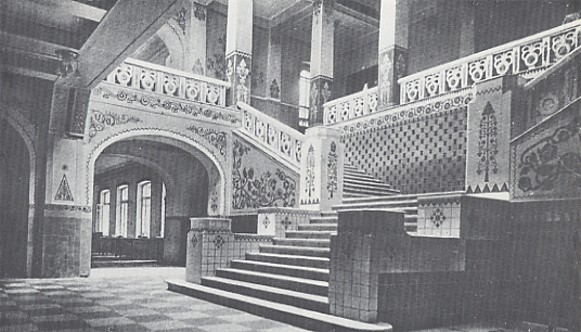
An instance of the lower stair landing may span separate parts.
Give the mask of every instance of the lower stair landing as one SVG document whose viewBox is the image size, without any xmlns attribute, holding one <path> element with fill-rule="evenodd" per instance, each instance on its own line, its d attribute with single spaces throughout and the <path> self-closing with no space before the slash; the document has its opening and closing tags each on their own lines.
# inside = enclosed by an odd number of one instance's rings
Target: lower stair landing
<svg viewBox="0 0 581 332">
<path fill-rule="evenodd" d="M 180 280 L 167 280 L 168 290 L 202 299 L 207 301 L 245 311 L 250 313 L 286 323 L 302 328 L 314 331 L 392 331 L 392 326 L 386 323 L 378 324 L 371 324 L 347 319 L 299 307 L 266 300 L 241 294 L 225 291 L 215 288 L 187 282 Z"/>
</svg>

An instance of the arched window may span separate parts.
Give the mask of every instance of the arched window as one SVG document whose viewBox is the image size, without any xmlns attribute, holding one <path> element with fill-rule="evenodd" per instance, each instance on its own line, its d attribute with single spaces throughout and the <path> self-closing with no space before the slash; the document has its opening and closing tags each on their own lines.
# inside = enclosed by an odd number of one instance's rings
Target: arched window
<svg viewBox="0 0 581 332">
<path fill-rule="evenodd" d="M 128 218 L 129 202 L 129 190 L 128 185 L 122 185 L 117 187 L 116 214 L 116 220 L 115 235 L 120 236 L 127 237 Z"/>
<path fill-rule="evenodd" d="M 101 232 L 103 236 L 109 236 L 110 212 L 110 204 L 111 194 L 110 190 L 106 189 L 100 191 L 99 196 L 99 201 L 97 207 L 97 223 L 96 227 L 95 232 Z"/>
<path fill-rule="evenodd" d="M 136 237 L 150 237 L 151 223 L 151 181 L 143 181 L 138 184 L 137 191 L 137 207 L 136 230 Z"/>
<path fill-rule="evenodd" d="M 300 72 L 299 87 L 299 126 L 305 128 L 309 125 L 308 121 L 309 117 L 310 97 L 310 70 L 304 69 Z"/>
</svg>

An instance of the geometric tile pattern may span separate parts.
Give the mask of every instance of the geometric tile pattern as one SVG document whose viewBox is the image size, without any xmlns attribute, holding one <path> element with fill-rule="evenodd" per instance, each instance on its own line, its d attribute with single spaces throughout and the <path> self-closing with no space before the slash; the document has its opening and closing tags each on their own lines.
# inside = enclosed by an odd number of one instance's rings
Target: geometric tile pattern
<svg viewBox="0 0 581 332">
<path fill-rule="evenodd" d="M 267 331 L 271 332 L 284 331 L 304 331 L 285 324 L 255 316 L 247 313 L 168 291 L 163 277 L 144 277 L 135 272 L 133 276 L 118 277 L 105 279 L 46 279 L 10 280 L 0 281 L 0 331 L 26 332 L 31 331 L 92 331 L 96 332 L 143 331 L 170 331 L 174 332 L 187 331 Z"/>
<path fill-rule="evenodd" d="M 390 184 L 392 188 L 399 190 L 403 193 L 419 193 L 464 190 L 465 180 L 466 134 L 467 106 L 463 106 L 453 109 L 409 120 L 384 128 L 344 135 L 347 160 L 354 166 Z"/>
</svg>

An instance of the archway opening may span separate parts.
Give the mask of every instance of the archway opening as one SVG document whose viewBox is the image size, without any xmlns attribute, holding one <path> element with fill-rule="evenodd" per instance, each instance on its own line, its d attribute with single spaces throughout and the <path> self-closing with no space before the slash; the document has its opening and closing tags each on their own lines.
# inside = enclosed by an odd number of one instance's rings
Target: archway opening
<svg viewBox="0 0 581 332">
<path fill-rule="evenodd" d="M 97 267 L 166 265 L 171 266 L 185 266 L 186 251 L 186 238 L 190 217 L 203 217 L 208 215 L 209 187 L 209 174 L 205 165 L 194 155 L 173 144 L 171 140 L 157 140 L 153 137 L 142 137 L 118 141 L 105 148 L 95 162 L 93 187 L 93 221 L 92 266 Z"/>
<path fill-rule="evenodd" d="M 27 146 L 18 132 L 4 119 L 0 118 L 0 277 L 26 277 L 29 210 L 30 154 Z"/>
</svg>

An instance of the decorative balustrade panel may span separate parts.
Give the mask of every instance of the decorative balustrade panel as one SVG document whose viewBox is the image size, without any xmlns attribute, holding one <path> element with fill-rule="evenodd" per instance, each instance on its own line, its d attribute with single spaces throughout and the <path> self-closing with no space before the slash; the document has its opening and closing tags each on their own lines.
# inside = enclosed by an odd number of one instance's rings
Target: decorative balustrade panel
<svg viewBox="0 0 581 332">
<path fill-rule="evenodd" d="M 241 107 L 243 111 L 243 131 L 251 137 L 288 162 L 297 167 L 300 165 L 301 147 L 303 138 L 301 133 L 271 118 L 262 114 L 258 111 L 251 108 L 250 106 L 245 105 Z"/>
<path fill-rule="evenodd" d="M 118 67 L 107 77 L 106 81 L 123 87 L 133 88 L 143 91 L 157 93 L 172 97 L 211 105 L 226 106 L 226 93 L 229 83 L 206 77 L 191 74 L 131 59 L 128 59 Z"/>
<path fill-rule="evenodd" d="M 542 70 L 554 64 L 580 46 L 581 32 L 581 21 L 576 21 L 541 33 L 460 59 L 422 72 L 405 77 L 399 80 L 401 87 L 401 104 L 414 102 L 470 87 L 479 82 L 506 75 L 519 74 L 531 74 Z"/>
<path fill-rule="evenodd" d="M 378 104 L 378 96 L 377 87 L 366 89 L 360 92 L 329 102 L 324 105 L 324 125 L 329 125 L 376 112 Z"/>
</svg>

